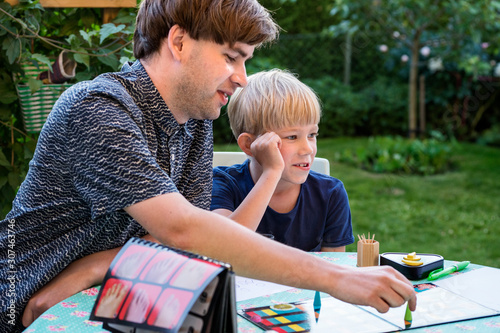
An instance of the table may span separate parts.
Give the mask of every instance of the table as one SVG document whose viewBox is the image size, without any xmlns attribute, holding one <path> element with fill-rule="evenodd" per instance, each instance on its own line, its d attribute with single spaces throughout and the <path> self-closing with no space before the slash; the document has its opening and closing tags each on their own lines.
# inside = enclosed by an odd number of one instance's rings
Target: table
<svg viewBox="0 0 500 333">
<path fill-rule="evenodd" d="M 101 322 L 90 321 L 89 317 L 100 287 L 96 286 L 83 291 L 68 298 L 48 310 L 23 332 L 66 332 L 89 333 L 101 333 L 109 331 L 102 329 Z M 461 332 L 500 332 L 500 315 L 498 316 L 470 320 L 422 328 L 412 329 L 411 332 L 428 333 Z M 313 299 L 314 291 L 298 289 L 293 289 L 261 297 L 237 302 L 238 310 L 268 304 L 289 302 Z M 337 264 L 355 266 L 357 262 L 356 253 L 314 253 L 326 260 Z M 239 333 L 258 333 L 264 331 L 239 316 L 237 320 Z M 462 274 L 483 267 L 479 265 L 472 264 L 463 271 L 455 274 Z M 453 261 L 445 260 L 445 268 L 453 264 Z M 412 281 L 415 285 L 426 280 Z"/>
</svg>

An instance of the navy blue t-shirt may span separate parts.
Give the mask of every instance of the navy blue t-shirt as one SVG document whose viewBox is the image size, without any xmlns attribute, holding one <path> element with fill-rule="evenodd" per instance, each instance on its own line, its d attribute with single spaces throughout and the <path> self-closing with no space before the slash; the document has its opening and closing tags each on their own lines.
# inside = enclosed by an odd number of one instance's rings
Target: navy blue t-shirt
<svg viewBox="0 0 500 333">
<path fill-rule="evenodd" d="M 47 283 L 73 261 L 96 252 L 122 246 L 128 239 L 145 235 L 146 231 L 122 209 L 152 197 L 167 193 L 178 192 L 194 205 L 209 210 L 212 179 L 212 163 L 213 145 L 212 120 L 191 120 L 182 125 L 178 124 L 140 62 L 133 64 L 125 64 L 121 72 L 104 74 L 91 81 L 79 83 L 64 92 L 54 107 L 43 128 L 27 175 L 13 203 L 13 209 L 0 224 L 0 326 L 3 332 L 18 330 L 25 305 L 33 293 Z"/>
<path fill-rule="evenodd" d="M 258 227 L 256 232 L 271 234 L 280 242 L 307 251 L 320 251 L 322 247 L 338 247 L 348 245 L 354 242 L 352 230 L 351 215 L 347 194 L 343 184 L 340 180 L 327 175 L 311 171 L 305 183 L 301 185 L 300 193 L 295 206 L 291 211 L 285 214 L 279 213 L 268 207 Z M 214 168 L 211 210 L 220 209 L 227 209 L 234 212 L 252 189 L 255 186 L 249 170 L 249 159 L 243 163 L 231 166 L 221 166 Z"/>
</svg>

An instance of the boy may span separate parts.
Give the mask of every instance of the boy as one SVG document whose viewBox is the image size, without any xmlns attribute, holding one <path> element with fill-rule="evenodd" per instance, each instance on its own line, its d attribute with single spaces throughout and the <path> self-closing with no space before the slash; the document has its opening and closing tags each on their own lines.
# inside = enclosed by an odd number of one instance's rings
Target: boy
<svg viewBox="0 0 500 333">
<path fill-rule="evenodd" d="M 230 218 L 254 231 L 264 234 L 271 234 L 277 241 L 307 251 L 345 251 L 345 246 L 354 242 L 348 198 L 342 182 L 337 179 L 310 170 L 317 150 L 316 141 L 321 113 L 319 101 L 314 92 L 290 73 L 282 70 L 272 70 L 251 75 L 246 87 L 237 91 L 228 105 L 228 114 L 231 127 L 239 146 L 249 157 L 243 164 L 226 167 L 215 167 L 214 172 L 214 182 L 211 209 L 215 212 Z"/>
</svg>

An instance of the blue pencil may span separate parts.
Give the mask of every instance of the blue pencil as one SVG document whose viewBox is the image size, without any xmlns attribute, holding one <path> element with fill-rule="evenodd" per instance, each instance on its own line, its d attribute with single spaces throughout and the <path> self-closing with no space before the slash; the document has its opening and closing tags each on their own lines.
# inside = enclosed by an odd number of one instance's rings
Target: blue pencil
<svg viewBox="0 0 500 333">
<path fill-rule="evenodd" d="M 314 309 L 315 317 L 316 322 L 318 322 L 321 308 L 321 303 L 320 292 L 316 290 L 313 305 Z"/>
</svg>

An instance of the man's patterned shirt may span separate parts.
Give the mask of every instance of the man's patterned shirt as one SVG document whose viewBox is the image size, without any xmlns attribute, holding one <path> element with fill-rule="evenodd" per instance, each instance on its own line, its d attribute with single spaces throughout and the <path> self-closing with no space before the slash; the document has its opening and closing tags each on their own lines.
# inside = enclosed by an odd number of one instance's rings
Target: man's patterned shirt
<svg viewBox="0 0 500 333">
<path fill-rule="evenodd" d="M 147 232 L 122 209 L 152 197 L 167 193 L 179 192 L 196 207 L 209 209 L 212 183 L 212 159 L 213 145 L 212 120 L 190 120 L 182 125 L 178 124 L 140 62 L 124 65 L 121 72 L 104 74 L 91 81 L 81 82 L 64 92 L 54 107 L 42 130 L 28 174 L 17 195 L 12 210 L 0 224 L 1 327 L 14 328 L 7 323 L 8 306 L 14 301 L 17 313 L 16 320 L 20 321 L 24 307 L 33 293 L 44 285 L 75 260 L 96 252 L 121 246 L 132 236 L 143 236 Z M 8 235 L 15 240 L 12 249 L 15 256 L 8 256 Z M 5 298 L 15 278 L 15 296 Z"/>
</svg>

